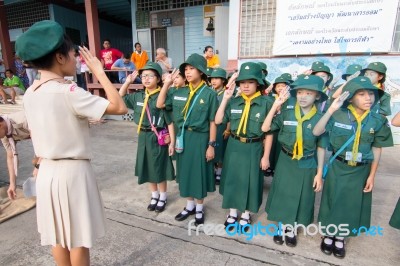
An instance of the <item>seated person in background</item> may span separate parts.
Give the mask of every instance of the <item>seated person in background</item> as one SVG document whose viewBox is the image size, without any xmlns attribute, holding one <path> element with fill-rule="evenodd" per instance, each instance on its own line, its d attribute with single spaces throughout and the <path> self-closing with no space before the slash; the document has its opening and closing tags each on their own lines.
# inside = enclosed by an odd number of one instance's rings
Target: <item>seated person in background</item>
<svg viewBox="0 0 400 266">
<path fill-rule="evenodd" d="M 127 74 L 129 74 L 133 72 L 136 68 L 133 62 L 130 61 L 130 54 L 128 53 L 124 53 L 123 57 L 115 61 L 113 65 L 111 66 L 111 70 L 122 70 L 118 72 L 118 79 L 120 83 L 125 83 L 126 78 Z M 134 82 L 135 83 L 141 83 L 141 82 L 140 78 L 136 78 Z"/>
<path fill-rule="evenodd" d="M 0 87 L 0 95 L 3 98 L 1 102 L 3 103 L 7 103 L 6 94 L 7 94 L 11 96 L 11 104 L 15 104 L 15 100 L 16 94 L 21 95 L 25 94 L 25 88 L 21 80 L 18 76 L 14 75 L 13 71 L 11 69 L 7 69 L 5 73 L 6 74 L 6 78 L 3 83 L 3 87 Z"/>
<path fill-rule="evenodd" d="M 158 48 L 156 51 L 156 61 L 160 66 L 162 70 L 162 74 L 168 73 L 173 68 L 172 59 L 168 57 L 167 58 L 166 51 L 164 48 Z"/>
</svg>

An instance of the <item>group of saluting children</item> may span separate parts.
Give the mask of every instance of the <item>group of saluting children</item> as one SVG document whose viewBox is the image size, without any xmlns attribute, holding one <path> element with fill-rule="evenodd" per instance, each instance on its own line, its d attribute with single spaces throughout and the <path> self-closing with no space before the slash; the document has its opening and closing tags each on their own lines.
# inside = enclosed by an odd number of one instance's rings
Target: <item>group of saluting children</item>
<svg viewBox="0 0 400 266">
<path fill-rule="evenodd" d="M 264 63 L 247 62 L 242 64 L 238 73 L 233 73 L 228 78 L 225 70 L 217 67 L 208 73 L 206 61 L 202 55 L 192 54 L 179 68 L 163 78 L 159 65 L 151 62 L 129 76 L 119 92 L 128 107 L 134 110 L 134 121 L 138 126 L 138 146 L 135 171 L 139 184 L 149 183 L 151 192 L 149 211 L 163 212 L 167 204 L 167 181 L 176 179 L 179 184 L 180 196 L 187 199 L 186 206 L 174 218 L 180 222 L 195 214 L 195 225 L 203 224 L 205 220 L 204 201 L 208 192 L 214 192 L 217 183 L 222 197 L 222 208 L 230 210 L 224 224 L 229 230 L 235 222 L 246 231 L 252 222 L 251 213 L 257 213 L 262 203 L 264 176 L 265 171 L 274 176 L 265 208 L 269 220 L 291 225 L 300 224 L 307 226 L 313 222 L 315 193 L 323 190 L 318 219 L 322 226 L 348 224 L 350 228 L 370 227 L 372 191 L 382 149 L 393 145 L 392 133 L 386 116 L 390 114 L 390 95 L 383 90 L 387 67 L 381 62 L 372 62 L 364 69 L 359 65 L 350 65 L 342 77 L 346 81 L 341 85 L 335 87 L 330 69 L 323 62 L 314 62 L 309 72 L 299 75 L 294 82 L 290 74 L 284 73 L 271 84 L 266 81 L 267 67 Z M 320 248 L 326 254 L 341 258 L 345 257 L 344 235 L 333 234 L 327 230 L 324 234 Z M 284 237 L 280 234 L 273 237 L 275 243 L 294 247 L 297 243 L 296 232 L 286 227 Z M 132 94 L 127 94 L 127 88 L 139 74 L 145 89 Z M 391 225 L 400 229 L 400 203 L 391 221 Z M 332 151 L 332 156 L 324 170 L 325 150 Z M 176 177 L 174 171 L 171 156 L 176 153 Z M 393 121 L 394 126 L 400 124 L 400 116 L 396 116 Z M 161 134 L 168 128 L 169 137 Z M 350 231 L 349 237 L 357 235 Z"/>
</svg>

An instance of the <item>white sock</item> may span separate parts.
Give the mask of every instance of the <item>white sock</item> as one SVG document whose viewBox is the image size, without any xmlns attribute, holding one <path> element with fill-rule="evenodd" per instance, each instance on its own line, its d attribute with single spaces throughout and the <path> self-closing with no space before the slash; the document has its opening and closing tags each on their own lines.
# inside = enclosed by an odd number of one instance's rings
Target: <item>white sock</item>
<svg viewBox="0 0 400 266">
<path fill-rule="evenodd" d="M 291 238 L 295 237 L 295 235 L 293 231 L 291 230 L 286 230 L 285 235 Z"/>
<path fill-rule="evenodd" d="M 237 209 L 230 209 L 230 211 L 229 215 L 233 217 L 237 217 Z M 228 223 L 233 223 L 235 220 L 231 218 L 229 218 L 227 219 Z"/>
<path fill-rule="evenodd" d="M 241 218 L 243 218 L 248 220 L 250 217 L 250 212 L 248 211 L 244 211 L 246 212 L 242 213 Z M 240 223 L 242 225 L 247 224 L 247 222 L 241 220 Z"/>
<path fill-rule="evenodd" d="M 338 248 L 343 248 L 344 247 L 343 242 L 335 241 L 335 246 Z M 344 240 L 344 237 L 335 237 L 335 239 L 340 240 Z"/>
<path fill-rule="evenodd" d="M 158 199 L 159 197 L 159 192 L 157 191 L 153 191 L 151 192 L 152 194 L 152 198 L 154 198 Z M 151 204 L 156 204 L 157 202 L 157 200 L 152 199 L 151 202 Z"/>
<path fill-rule="evenodd" d="M 167 198 L 167 192 L 160 192 L 160 196 L 159 200 L 157 204 L 157 206 L 162 206 L 166 203 L 163 202 L 160 202 L 160 200 L 166 200 Z"/>
<path fill-rule="evenodd" d="M 197 204 L 196 207 L 196 212 L 204 210 L 203 209 L 203 204 Z M 201 213 L 196 213 L 196 218 L 202 218 L 203 214 Z"/>
<path fill-rule="evenodd" d="M 324 243 L 328 245 L 331 245 L 333 242 L 333 240 L 327 237 L 324 238 Z"/>
<path fill-rule="evenodd" d="M 222 171 L 222 167 L 218 167 L 216 171 L 216 175 L 219 176 L 221 175 Z"/>
<path fill-rule="evenodd" d="M 186 209 L 190 211 L 194 209 L 195 207 L 194 201 L 192 200 L 187 200 L 187 202 Z M 186 215 L 188 212 L 184 210 L 181 212 L 183 215 Z"/>
</svg>

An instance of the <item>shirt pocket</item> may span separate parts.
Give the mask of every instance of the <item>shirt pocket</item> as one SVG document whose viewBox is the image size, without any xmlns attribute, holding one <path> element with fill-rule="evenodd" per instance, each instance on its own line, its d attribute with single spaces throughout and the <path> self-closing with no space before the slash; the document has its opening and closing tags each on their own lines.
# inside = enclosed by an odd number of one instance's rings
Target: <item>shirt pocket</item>
<svg viewBox="0 0 400 266">
<path fill-rule="evenodd" d="M 186 102 L 185 101 L 181 101 L 175 100 L 172 103 L 173 108 L 172 113 L 175 121 L 176 120 L 180 120 L 178 119 L 184 116 L 184 113 L 182 113 L 183 110 Z"/>
<path fill-rule="evenodd" d="M 279 134 L 278 139 L 281 142 L 287 145 L 287 146 L 291 146 L 295 144 L 296 140 L 296 132 L 297 126 L 293 125 L 283 125 L 283 126 Z"/>
<path fill-rule="evenodd" d="M 333 127 L 332 133 L 331 133 L 330 137 L 331 143 L 335 151 L 336 151 L 341 148 L 352 135 L 353 134 L 354 134 L 352 130 L 344 129 L 336 127 Z M 348 145 L 346 149 L 347 150 L 348 150 L 350 145 Z"/>
<path fill-rule="evenodd" d="M 249 137 L 255 137 L 251 135 L 259 136 L 263 134 L 261 128 L 263 121 L 260 117 L 253 116 L 249 117 L 247 128 L 247 135 L 251 136 Z"/>
<path fill-rule="evenodd" d="M 191 117 L 191 121 L 196 121 L 196 123 L 201 123 L 205 121 L 208 121 L 208 108 L 209 104 L 207 103 L 199 104 L 198 102 L 193 108 L 193 109 L 190 115 Z"/>
</svg>

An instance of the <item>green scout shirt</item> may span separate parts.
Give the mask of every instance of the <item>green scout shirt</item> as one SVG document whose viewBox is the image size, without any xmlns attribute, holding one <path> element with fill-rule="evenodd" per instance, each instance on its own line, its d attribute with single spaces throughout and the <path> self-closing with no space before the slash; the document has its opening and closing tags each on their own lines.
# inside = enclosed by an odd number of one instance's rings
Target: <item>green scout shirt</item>
<svg viewBox="0 0 400 266">
<path fill-rule="evenodd" d="M 25 88 L 21 80 L 18 76 L 14 75 L 13 76 L 12 78 L 8 78 L 8 77 L 4 80 L 3 85 L 6 86 L 16 86 L 23 90 L 24 92 L 25 90 Z"/>
<path fill-rule="evenodd" d="M 384 92 L 384 93 L 382 96 L 379 100 L 377 104 L 373 107 L 372 108 L 371 112 L 378 113 L 379 113 L 385 116 L 388 116 L 392 114 L 390 105 L 391 95 L 386 92 Z"/>
<path fill-rule="evenodd" d="M 274 118 L 272 122 L 270 131 L 279 130 L 278 140 L 285 149 L 292 152 L 296 141 L 296 130 L 298 122 L 295 116 L 295 106 L 297 101 L 296 98 L 290 97 L 287 101 L 281 108 L 281 113 Z M 317 147 L 326 148 L 328 145 L 328 134 L 323 134 L 318 137 L 314 136 L 312 132 L 313 129 L 322 116 L 323 113 L 317 112 L 312 118 L 303 122 L 303 154 L 305 155 L 309 154 L 317 149 Z M 304 115 L 302 112 L 302 116 Z"/>
<path fill-rule="evenodd" d="M 380 114 L 371 112 L 361 123 L 365 125 L 362 128 L 359 147 L 359 152 L 362 153 L 362 161 L 367 160 L 371 161 L 374 159 L 372 149 L 372 147 L 388 147 L 393 146 L 393 140 L 391 130 L 387 119 Z M 339 150 L 351 136 L 355 134 L 357 123 L 354 117 L 348 109 L 342 108 L 333 114 L 326 127 L 326 129 L 329 133 L 330 137 L 329 138 L 334 151 Z M 352 151 L 354 141 L 348 145 L 340 155 L 343 158 L 345 158 L 346 151 Z"/>
<path fill-rule="evenodd" d="M 163 109 L 159 109 L 155 106 L 158 98 L 159 93 L 151 96 L 148 101 L 148 104 L 153 125 L 157 128 L 164 128 L 172 122 L 170 118 Z M 140 118 L 142 111 L 144 103 L 145 95 L 145 91 L 143 90 L 134 93 L 125 95 L 123 99 L 127 107 L 134 111 L 134 122 L 139 125 Z M 148 118 L 147 113 L 145 113 L 141 126 L 147 128 L 151 127 Z"/>
<path fill-rule="evenodd" d="M 192 101 L 190 104 L 189 109 L 194 103 L 193 109 L 188 117 L 184 127 L 190 127 L 193 131 L 204 132 L 209 132 L 210 124 L 211 121 L 214 121 L 216 112 L 218 107 L 218 102 L 216 92 L 206 85 L 203 90 L 199 89 L 193 96 Z M 165 105 L 165 109 L 168 111 L 172 111 L 172 115 L 174 123 L 176 123 L 177 127 L 181 128 L 184 121 L 184 112 L 182 112 L 186 103 L 188 99 L 190 89 L 188 87 L 184 87 L 167 94 Z M 193 102 L 200 91 L 202 92 L 198 98 L 197 96 L 196 102 Z"/>
<path fill-rule="evenodd" d="M 260 129 L 268 113 L 272 106 L 270 101 L 264 96 L 260 96 L 252 100 L 247 125 L 246 131 L 246 135 L 243 135 L 242 129 L 239 135 L 245 137 L 252 138 L 264 136 L 264 132 Z M 223 120 L 223 124 L 224 123 L 230 122 L 232 134 L 233 132 L 235 135 L 239 126 L 243 111 L 245 107 L 245 100 L 241 96 L 231 99 L 226 108 Z"/>
</svg>

